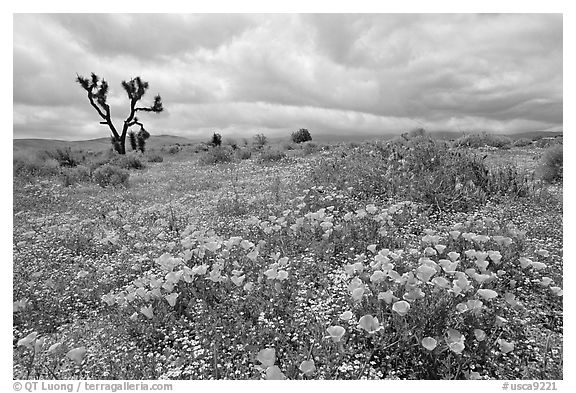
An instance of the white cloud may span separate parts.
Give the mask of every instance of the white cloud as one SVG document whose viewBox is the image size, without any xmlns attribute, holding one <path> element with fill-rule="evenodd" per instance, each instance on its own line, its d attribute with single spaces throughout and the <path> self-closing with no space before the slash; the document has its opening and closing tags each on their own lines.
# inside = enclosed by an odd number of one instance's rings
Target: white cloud
<svg viewBox="0 0 576 393">
<path fill-rule="evenodd" d="M 485 129 L 503 132 L 562 127 L 562 16 L 551 14 L 460 15 L 424 14 L 370 14 L 298 15 L 294 14 L 254 15 L 34 15 L 23 14 L 14 16 L 14 136 L 79 139 L 106 135 L 95 112 L 91 113 L 86 97 L 74 80 L 77 72 L 85 75 L 93 71 L 107 79 L 111 86 L 110 100 L 118 122 L 127 110 L 127 102 L 120 81 L 139 75 L 150 83 L 149 101 L 156 92 L 162 95 L 166 112 L 157 116 L 147 114 L 142 117 L 149 131 L 192 136 L 215 130 L 251 136 L 256 129 L 281 136 L 296 128 L 305 127 L 317 132 L 354 133 L 400 132 L 420 122 L 430 129 Z"/>
</svg>

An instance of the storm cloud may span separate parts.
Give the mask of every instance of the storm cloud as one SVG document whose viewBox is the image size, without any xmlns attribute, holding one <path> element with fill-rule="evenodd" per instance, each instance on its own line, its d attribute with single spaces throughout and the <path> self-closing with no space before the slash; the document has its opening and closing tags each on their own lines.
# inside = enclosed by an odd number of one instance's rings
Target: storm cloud
<svg viewBox="0 0 576 393">
<path fill-rule="evenodd" d="M 138 75 L 151 84 L 146 103 L 158 92 L 162 95 L 166 111 L 158 115 L 146 114 L 141 117 L 152 134 L 168 134 L 203 138 L 216 129 L 223 134 L 246 137 L 262 132 L 271 137 L 288 135 L 292 130 L 304 127 L 318 134 L 375 134 L 397 133 L 422 125 L 429 130 L 482 130 L 507 133 L 537 130 L 561 130 L 563 121 L 562 14 L 153 14 L 15 14 L 13 50 L 14 118 L 14 136 L 76 140 L 106 136 L 108 131 L 88 103 L 85 93 L 75 82 L 76 74 L 87 75 L 94 71 L 110 83 L 109 101 L 116 121 L 121 122 L 126 114 L 128 102 L 120 82 Z"/>
</svg>

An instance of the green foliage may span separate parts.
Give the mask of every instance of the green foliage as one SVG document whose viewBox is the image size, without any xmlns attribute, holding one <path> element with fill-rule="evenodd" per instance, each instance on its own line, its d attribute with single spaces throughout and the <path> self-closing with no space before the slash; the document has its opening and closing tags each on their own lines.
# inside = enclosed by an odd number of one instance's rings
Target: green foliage
<svg viewBox="0 0 576 393">
<path fill-rule="evenodd" d="M 243 148 L 241 149 L 237 149 L 235 153 L 236 158 L 240 160 L 246 160 L 251 158 L 252 153 L 249 149 Z"/>
<path fill-rule="evenodd" d="M 87 166 L 79 165 L 71 168 L 63 168 L 60 177 L 61 182 L 63 186 L 67 187 L 75 184 L 82 183 L 86 183 L 91 181 L 91 175 L 90 170 Z"/>
<path fill-rule="evenodd" d="M 115 187 L 120 186 L 127 186 L 129 178 L 129 173 L 125 170 L 114 165 L 108 164 L 104 164 L 95 170 L 92 175 L 93 181 L 102 187 L 111 186 Z"/>
<path fill-rule="evenodd" d="M 213 133 L 213 135 L 209 143 L 212 147 L 216 147 L 221 146 L 222 142 L 222 136 L 218 133 Z"/>
<path fill-rule="evenodd" d="M 159 163 L 164 161 L 164 157 L 160 154 L 158 153 L 154 153 L 148 152 L 146 156 L 148 162 L 150 162 Z"/>
<path fill-rule="evenodd" d="M 232 153 L 231 149 L 226 147 L 219 146 L 211 148 L 207 151 L 202 154 L 199 159 L 199 163 L 203 165 L 211 165 L 223 163 L 228 163 L 232 161 Z"/>
<path fill-rule="evenodd" d="M 544 153 L 541 159 L 540 165 L 538 169 L 539 174 L 542 180 L 551 183 L 557 181 L 561 181 L 563 178 L 563 146 L 559 144 L 555 144 L 548 148 Z"/>
<path fill-rule="evenodd" d="M 561 145 L 563 142 L 563 138 L 561 137 L 557 137 L 553 138 L 538 138 L 534 143 L 535 146 L 539 148 L 547 148 L 554 145 L 559 144 Z"/>
<path fill-rule="evenodd" d="M 258 134 L 253 137 L 253 143 L 254 147 L 258 149 L 262 149 L 267 143 L 267 137 L 263 134 Z"/>
<path fill-rule="evenodd" d="M 313 140 L 312 139 L 310 132 L 306 129 L 303 128 L 297 131 L 296 131 L 291 134 L 291 138 L 294 143 L 300 143 L 309 141 Z"/>
<path fill-rule="evenodd" d="M 408 140 L 398 140 L 384 144 L 367 144 L 361 148 L 343 151 L 339 157 L 322 160 L 312 174 L 312 183 L 319 185 L 334 185 L 342 190 L 352 187 L 360 199 L 367 200 L 374 198 L 406 198 L 413 201 L 423 203 L 439 210 L 468 211 L 484 203 L 496 193 L 501 194 L 510 187 L 517 187 L 518 194 L 524 195 L 530 184 L 530 179 L 510 170 L 491 174 L 481 157 L 469 150 L 451 149 L 444 141 L 437 141 L 427 137 L 415 137 Z"/>
<path fill-rule="evenodd" d="M 13 173 L 14 177 L 18 177 L 25 178 L 29 180 L 34 177 L 48 177 L 58 175 L 60 172 L 60 166 L 59 162 L 53 159 L 42 159 L 35 156 L 14 155 L 13 160 Z"/>
<path fill-rule="evenodd" d="M 132 131 L 131 130 L 128 134 L 129 142 L 132 150 L 135 151 L 138 149 L 136 134 Z"/>
<path fill-rule="evenodd" d="M 259 155 L 257 161 L 258 163 L 263 164 L 271 163 L 279 161 L 286 158 L 286 153 L 280 150 L 272 149 L 266 149 L 268 150 L 263 150 Z"/>
<path fill-rule="evenodd" d="M 137 169 L 137 170 L 145 168 L 145 164 L 141 161 L 141 154 L 135 153 L 129 153 L 131 154 L 119 155 L 113 160 L 114 164 L 121 168 L 128 169 Z"/>
<path fill-rule="evenodd" d="M 463 136 L 459 138 L 454 141 L 453 146 L 458 147 L 470 147 L 475 148 L 484 147 L 505 148 L 509 148 L 512 144 L 512 140 L 508 137 L 500 135 L 491 134 L 485 133 L 480 133 L 476 134 L 470 134 Z"/>
<path fill-rule="evenodd" d="M 532 142 L 530 139 L 524 138 L 519 138 L 513 142 L 513 146 L 518 147 L 522 147 L 529 146 L 533 143 Z"/>
<path fill-rule="evenodd" d="M 60 166 L 65 167 L 74 167 L 80 164 L 83 160 L 77 152 L 73 152 L 69 146 L 65 148 L 59 148 L 55 150 L 45 151 L 43 155 L 47 158 L 55 160 L 59 163 Z"/>
</svg>

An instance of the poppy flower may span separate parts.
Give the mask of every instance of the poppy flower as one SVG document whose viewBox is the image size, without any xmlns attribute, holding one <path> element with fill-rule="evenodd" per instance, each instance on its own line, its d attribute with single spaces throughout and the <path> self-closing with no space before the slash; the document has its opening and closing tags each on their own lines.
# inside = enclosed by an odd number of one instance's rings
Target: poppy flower
<svg viewBox="0 0 576 393">
<path fill-rule="evenodd" d="M 164 298 L 166 299 L 170 306 L 174 307 L 176 303 L 177 297 L 180 295 L 177 293 L 172 293 L 168 295 L 165 295 Z"/>
<path fill-rule="evenodd" d="M 359 287 L 353 290 L 351 296 L 354 301 L 359 301 L 361 300 L 363 296 L 365 291 L 364 286 L 360 287 Z"/>
<path fill-rule="evenodd" d="M 532 261 L 528 258 L 524 257 L 520 257 L 519 260 L 519 262 L 522 268 L 526 268 L 530 266 L 532 263 Z"/>
<path fill-rule="evenodd" d="M 141 307 L 140 312 L 148 318 L 151 319 L 154 317 L 153 311 L 153 307 L 151 306 L 147 306 L 149 307 Z"/>
<path fill-rule="evenodd" d="M 458 259 L 460 258 L 460 253 L 459 253 L 452 251 L 447 254 L 447 255 L 452 262 L 454 262 Z"/>
<path fill-rule="evenodd" d="M 370 281 L 373 283 L 378 283 L 382 281 L 386 278 L 386 274 L 382 271 L 380 270 L 376 270 L 370 277 Z"/>
<path fill-rule="evenodd" d="M 266 373 L 266 380 L 283 380 L 287 377 L 283 374 L 278 366 L 272 366 L 267 368 Z"/>
<path fill-rule="evenodd" d="M 529 265 L 536 270 L 541 270 L 547 267 L 547 265 L 543 263 L 539 262 L 533 262 Z"/>
<path fill-rule="evenodd" d="M 423 347 L 429 351 L 431 351 L 435 349 L 437 345 L 437 340 L 433 339 L 435 338 L 428 337 L 426 337 L 422 339 L 421 344 Z"/>
<path fill-rule="evenodd" d="M 474 333 L 475 337 L 478 341 L 483 341 L 485 340 L 487 336 L 485 332 L 481 329 L 474 329 Z"/>
<path fill-rule="evenodd" d="M 343 327 L 339 326 L 330 326 L 330 327 L 326 329 L 329 335 L 327 338 L 331 338 L 334 342 L 339 342 L 346 331 Z"/>
<path fill-rule="evenodd" d="M 377 251 L 375 251 L 377 246 L 376 244 L 372 244 L 368 246 L 367 245 L 367 249 L 371 252 L 374 253 Z"/>
<path fill-rule="evenodd" d="M 398 300 L 393 294 L 391 290 L 387 290 L 389 291 L 378 293 L 378 300 L 384 300 L 387 304 L 391 304 L 393 301 Z"/>
<path fill-rule="evenodd" d="M 410 304 L 407 302 L 403 300 L 394 303 L 392 307 L 392 310 L 399 314 L 401 316 L 405 316 L 408 312 L 410 308 Z"/>
<path fill-rule="evenodd" d="M 83 359 L 87 352 L 87 349 L 84 347 L 79 347 L 71 350 L 65 355 L 79 365 L 81 364 Z"/>
<path fill-rule="evenodd" d="M 230 279 L 237 287 L 241 286 L 245 278 L 245 275 L 240 275 L 242 276 L 234 276 L 230 277 Z"/>
<path fill-rule="evenodd" d="M 32 332 L 25 337 L 19 340 L 17 344 L 19 346 L 24 346 L 28 348 L 32 348 L 32 343 L 37 339 L 38 333 L 36 332 Z"/>
<path fill-rule="evenodd" d="M 435 269 L 431 267 L 426 265 L 421 265 L 423 266 L 419 266 L 416 270 L 416 277 L 423 282 L 428 282 L 433 275 L 437 273 Z"/>
<path fill-rule="evenodd" d="M 498 294 L 496 291 L 489 289 L 478 289 L 477 291 L 477 295 L 478 295 L 483 298 L 483 299 L 488 300 L 492 299 L 498 296 Z"/>
<path fill-rule="evenodd" d="M 265 348 L 267 349 L 262 349 L 257 355 L 257 360 L 263 365 L 261 366 L 268 367 L 273 366 L 276 360 L 275 349 L 273 348 Z"/>
<path fill-rule="evenodd" d="M 513 342 L 509 342 L 503 339 L 499 339 L 498 342 L 501 353 L 502 351 L 505 355 L 506 354 L 510 352 L 513 351 L 514 347 L 514 343 Z"/>
<path fill-rule="evenodd" d="M 358 326 L 365 330 L 367 332 L 371 334 L 373 334 L 382 329 L 379 322 L 377 318 L 372 316 L 373 315 L 364 315 L 364 316 L 360 318 Z"/>
<path fill-rule="evenodd" d="M 281 281 L 287 279 L 288 277 L 288 272 L 285 270 L 279 270 L 276 279 Z"/>
<path fill-rule="evenodd" d="M 455 241 L 461 234 L 461 232 L 456 230 L 452 231 L 450 231 L 449 234 Z"/>
<path fill-rule="evenodd" d="M 345 311 L 339 316 L 339 320 L 340 319 L 344 321 L 347 321 L 351 319 L 353 317 L 353 313 L 350 311 Z"/>
<path fill-rule="evenodd" d="M 301 371 L 306 375 L 310 375 L 314 373 L 316 369 L 314 362 L 314 360 L 306 360 L 301 363 L 299 367 L 300 371 Z"/>
<path fill-rule="evenodd" d="M 52 354 L 56 354 L 62 347 L 62 343 L 54 343 L 56 344 L 52 344 L 48 349 L 48 353 Z"/>
<path fill-rule="evenodd" d="M 446 289 L 450 288 L 450 283 L 446 278 L 442 277 L 435 277 L 432 281 L 433 284 L 441 288 Z"/>
<path fill-rule="evenodd" d="M 440 254 L 442 254 L 445 250 L 447 246 L 445 245 L 438 244 L 434 247 L 438 252 Z"/>
</svg>

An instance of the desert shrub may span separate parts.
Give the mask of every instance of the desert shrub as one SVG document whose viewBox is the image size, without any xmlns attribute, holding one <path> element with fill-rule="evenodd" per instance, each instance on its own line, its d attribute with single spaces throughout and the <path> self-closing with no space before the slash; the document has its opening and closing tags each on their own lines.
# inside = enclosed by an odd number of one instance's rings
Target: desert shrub
<svg viewBox="0 0 576 393">
<path fill-rule="evenodd" d="M 538 168 L 538 172 L 541 179 L 547 182 L 553 182 L 557 181 L 562 180 L 563 176 L 563 145 L 557 144 L 550 147 L 546 150 L 542 156 L 540 164 Z"/>
<path fill-rule="evenodd" d="M 180 152 L 181 151 L 181 147 L 178 145 L 170 145 L 166 150 L 168 154 L 174 155 Z"/>
<path fill-rule="evenodd" d="M 235 155 L 237 159 L 243 160 L 250 159 L 252 154 L 252 152 L 248 149 L 243 148 L 236 150 L 236 151 Z"/>
<path fill-rule="evenodd" d="M 58 162 L 60 166 L 65 167 L 74 167 L 78 165 L 83 161 L 78 152 L 73 152 L 69 146 L 65 148 L 59 148 L 55 150 L 47 150 L 42 154 L 47 158 L 53 159 Z"/>
<path fill-rule="evenodd" d="M 210 149 L 206 152 L 201 155 L 199 159 L 199 163 L 203 165 L 212 165 L 222 163 L 228 163 L 232 161 L 232 153 L 230 148 L 223 147 L 215 147 Z"/>
<path fill-rule="evenodd" d="M 117 166 L 109 164 L 104 164 L 96 169 L 92 174 L 93 181 L 102 187 L 111 186 L 127 186 L 129 178 L 129 172 Z"/>
<path fill-rule="evenodd" d="M 282 151 L 273 149 L 269 149 L 261 152 L 257 160 L 258 163 L 263 164 L 275 162 L 279 161 L 285 158 L 286 158 L 286 153 Z"/>
<path fill-rule="evenodd" d="M 476 148 L 483 147 L 506 148 L 510 148 L 512 142 L 511 138 L 505 136 L 485 133 L 480 133 L 474 134 L 465 135 L 457 139 L 453 142 L 453 146 L 458 147 L 469 147 Z"/>
<path fill-rule="evenodd" d="M 145 168 L 145 164 L 141 161 L 141 154 L 135 153 L 128 153 L 123 155 L 117 155 L 112 163 L 121 168 L 128 169 L 141 169 Z"/>
<path fill-rule="evenodd" d="M 312 139 L 310 132 L 306 129 L 303 128 L 297 131 L 296 131 L 291 134 L 291 138 L 294 143 L 301 143 L 309 141 L 313 140 Z"/>
<path fill-rule="evenodd" d="M 561 144 L 563 142 L 562 138 L 540 138 L 535 141 L 534 144 L 537 148 L 547 148 L 554 145 Z"/>
<path fill-rule="evenodd" d="M 532 141 L 529 139 L 523 138 L 519 138 L 521 139 L 518 139 L 513 142 L 513 146 L 518 147 L 523 147 L 528 146 L 532 144 Z"/>
<path fill-rule="evenodd" d="M 67 187 L 78 183 L 89 182 L 91 179 L 91 175 L 90 170 L 87 166 L 80 165 L 70 168 L 63 168 L 60 175 L 60 180 L 63 186 Z"/>
<path fill-rule="evenodd" d="M 158 153 L 148 153 L 146 156 L 148 162 L 153 162 L 158 163 L 163 162 L 164 159 L 162 155 Z"/>
<path fill-rule="evenodd" d="M 253 137 L 253 146 L 258 149 L 260 149 L 264 147 L 267 143 L 267 137 L 263 134 L 258 134 Z"/>
<path fill-rule="evenodd" d="M 305 155 L 313 154 L 314 153 L 318 151 L 319 151 L 319 146 L 316 144 L 312 142 L 307 142 L 302 144 L 302 150 Z"/>
<path fill-rule="evenodd" d="M 235 139 L 231 138 L 226 138 L 223 142 L 222 141 L 223 145 L 231 147 L 234 151 L 235 150 L 238 148 L 238 143 Z"/>
<path fill-rule="evenodd" d="M 200 143 L 195 145 L 194 145 L 192 149 L 193 149 L 194 153 L 205 152 L 209 150 L 210 148 L 210 146 L 208 144 L 204 143 Z"/>
<path fill-rule="evenodd" d="M 211 147 L 216 147 L 221 146 L 222 142 L 222 136 L 218 133 L 213 133 L 213 135 L 209 142 L 209 145 L 213 146 Z"/>
<path fill-rule="evenodd" d="M 351 186 L 358 198 L 367 200 L 375 198 L 406 198 L 412 201 L 423 203 L 441 210 L 450 209 L 466 211 L 471 209 L 477 204 L 485 202 L 488 180 L 488 170 L 481 158 L 472 152 L 451 150 L 444 141 L 437 141 L 427 137 L 416 137 L 409 140 L 367 144 L 361 148 L 352 150 L 345 150 L 338 156 L 322 160 L 312 173 L 311 182 L 320 185 L 334 185 L 340 189 L 345 190 Z"/>
<path fill-rule="evenodd" d="M 58 175 L 60 172 L 60 164 L 55 159 L 41 159 L 35 156 L 30 157 L 21 155 L 15 155 L 13 158 L 13 173 L 14 177 L 21 177 L 25 178 L 51 176 Z"/>
</svg>

